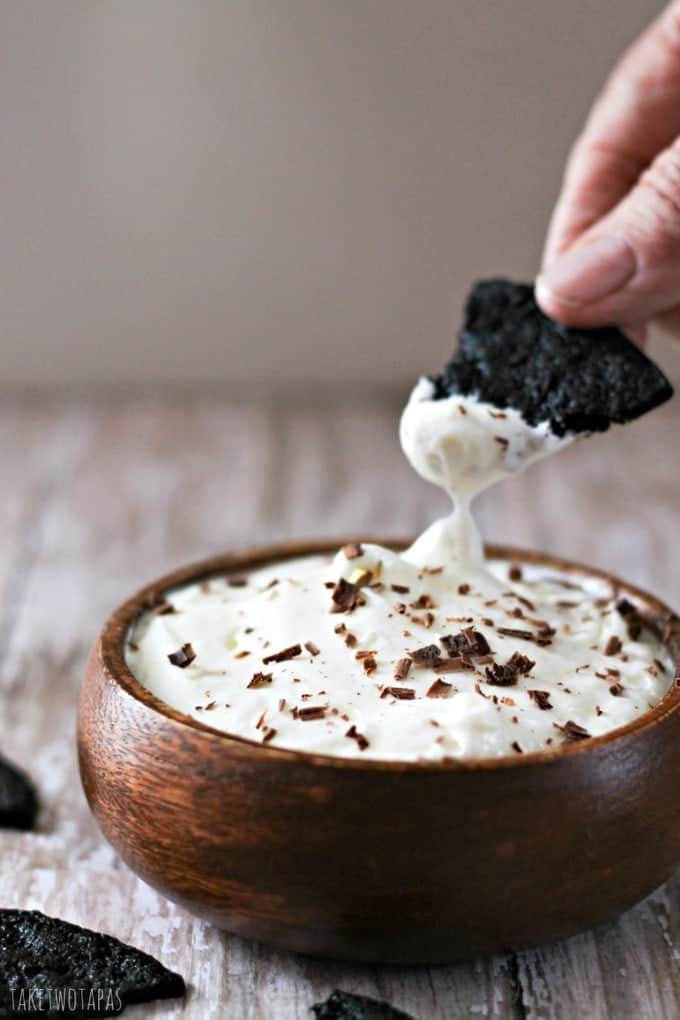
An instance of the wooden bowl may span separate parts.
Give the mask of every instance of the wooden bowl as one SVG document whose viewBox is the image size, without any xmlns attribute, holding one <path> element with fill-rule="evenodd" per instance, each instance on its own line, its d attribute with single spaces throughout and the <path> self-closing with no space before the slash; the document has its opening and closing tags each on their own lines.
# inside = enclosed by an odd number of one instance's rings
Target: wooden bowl
<svg viewBox="0 0 680 1020">
<path fill-rule="evenodd" d="M 676 668 L 675 682 L 661 703 L 630 724 L 606 736 L 524 756 L 444 763 L 401 763 L 347 759 L 279 749 L 222 733 L 165 705 L 136 682 L 123 660 L 126 634 L 151 594 L 213 575 L 245 571 L 291 557 L 328 552 L 349 540 L 302 542 L 226 555 L 179 570 L 143 590 L 112 614 L 92 652 L 80 698 L 78 728 L 80 770 L 87 799 L 105 836 L 135 873 L 192 912 L 232 932 L 293 950 L 345 959 L 406 963 L 443 962 L 531 945 L 583 930 L 629 907 L 669 877 L 680 860 L 680 670 L 680 620 L 656 599 L 603 573 L 536 553 L 489 546 L 488 556 L 604 578 L 641 602 L 655 619 L 663 621 Z"/>
</svg>

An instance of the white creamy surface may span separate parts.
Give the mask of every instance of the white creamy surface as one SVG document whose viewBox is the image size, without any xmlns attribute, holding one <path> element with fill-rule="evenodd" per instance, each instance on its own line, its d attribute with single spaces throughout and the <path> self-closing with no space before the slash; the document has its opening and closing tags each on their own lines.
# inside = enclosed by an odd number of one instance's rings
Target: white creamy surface
<svg viewBox="0 0 680 1020">
<path fill-rule="evenodd" d="M 412 547 L 410 558 L 416 563 L 431 556 L 452 560 L 473 569 L 484 570 L 482 545 L 469 508 L 475 496 L 498 481 L 523 470 L 531 464 L 569 444 L 575 437 L 570 435 L 560 438 L 552 433 L 547 422 L 535 427 L 528 425 L 517 411 L 510 408 L 503 410 L 470 397 L 454 396 L 433 401 L 434 386 L 430 380 L 422 377 L 414 388 L 400 421 L 400 439 L 403 451 L 414 469 L 425 479 L 445 489 L 455 502 L 452 516 L 433 523 Z"/>
<path fill-rule="evenodd" d="M 584 734 L 599 735 L 627 723 L 658 702 L 671 684 L 671 662 L 661 642 L 645 627 L 635 641 L 607 583 L 591 578 L 579 588 L 545 571 L 524 568 L 521 579 L 509 580 L 507 564 L 485 564 L 468 505 L 477 492 L 565 444 L 542 425 L 532 429 L 515 411 L 501 411 L 466 397 L 431 401 L 431 384 L 423 379 L 414 390 L 401 422 L 401 440 L 406 454 L 418 473 L 447 489 L 456 500 L 452 516 L 434 524 L 403 555 L 368 543 L 330 556 L 291 560 L 253 572 L 242 584 L 218 577 L 168 593 L 164 612 L 149 610 L 133 629 L 126 652 L 128 665 L 141 682 L 166 703 L 216 728 L 275 746 L 341 756 L 407 761 L 511 755 L 553 747 Z M 450 641 L 467 648 L 464 629 L 483 635 L 490 651 L 460 656 Z M 336 585 L 342 577 L 355 586 L 348 590 L 357 604 L 343 609 Z M 419 662 L 418 650 L 434 644 L 433 662 Z M 522 656 L 520 670 L 502 671 L 515 652 Z M 401 677 L 398 662 L 411 658 L 408 674 Z M 292 646 L 290 657 L 262 661 Z M 188 655 L 176 654 L 188 644 Z"/>
</svg>

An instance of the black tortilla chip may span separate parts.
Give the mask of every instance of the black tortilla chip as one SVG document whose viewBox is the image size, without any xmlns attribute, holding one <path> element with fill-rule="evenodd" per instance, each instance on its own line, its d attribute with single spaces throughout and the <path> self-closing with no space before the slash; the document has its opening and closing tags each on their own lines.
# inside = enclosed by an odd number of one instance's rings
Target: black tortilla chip
<svg viewBox="0 0 680 1020">
<path fill-rule="evenodd" d="M 616 327 L 592 330 L 568 328 L 546 317 L 535 301 L 533 285 L 495 279 L 477 282 L 468 298 L 456 353 L 439 374 L 433 377 L 435 400 L 457 394 L 476 397 L 501 409 L 515 408 L 531 426 L 547 420 L 553 433 L 605 431 L 611 423 L 625 424 L 671 398 L 674 389 L 659 368 Z"/>
<path fill-rule="evenodd" d="M 38 809 L 38 802 L 34 787 L 28 777 L 0 755 L 0 828 L 8 828 L 22 830 L 29 830 L 33 828 Z"/>
<path fill-rule="evenodd" d="M 34 911 L 0 910 L 0 1017 L 42 1017 L 65 1016 L 76 1018 L 119 1015 L 127 1005 L 184 995 L 185 985 L 181 976 L 168 970 L 151 956 L 116 939 Z"/>
<path fill-rule="evenodd" d="M 311 1007 L 315 1014 L 317 1020 L 415 1020 L 412 1016 L 385 1003 L 372 998 L 344 992 L 336 989 L 325 1002 L 316 1004 Z"/>
</svg>

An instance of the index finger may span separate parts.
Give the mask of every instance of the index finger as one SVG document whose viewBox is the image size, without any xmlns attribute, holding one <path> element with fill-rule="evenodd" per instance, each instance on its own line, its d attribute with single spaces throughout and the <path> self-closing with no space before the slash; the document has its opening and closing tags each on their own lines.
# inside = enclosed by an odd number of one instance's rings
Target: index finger
<svg viewBox="0 0 680 1020">
<path fill-rule="evenodd" d="M 654 157 L 680 134 L 680 0 L 674 0 L 631 47 L 616 66 L 594 106 L 584 128 L 569 157 L 561 192 L 551 221 L 543 257 L 544 266 L 605 214 L 627 193 Z"/>
</svg>

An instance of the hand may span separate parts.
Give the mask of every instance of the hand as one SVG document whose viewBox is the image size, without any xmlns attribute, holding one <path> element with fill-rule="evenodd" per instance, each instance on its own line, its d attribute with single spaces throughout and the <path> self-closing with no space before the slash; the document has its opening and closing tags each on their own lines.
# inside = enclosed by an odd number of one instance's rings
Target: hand
<svg viewBox="0 0 680 1020">
<path fill-rule="evenodd" d="M 537 300 L 548 315 L 568 325 L 590 327 L 616 323 L 642 339 L 646 326 L 653 318 L 666 328 L 680 332 L 680 0 L 674 0 L 622 58 L 595 104 L 568 161 L 560 196 L 553 214 L 536 289 Z"/>
</svg>

